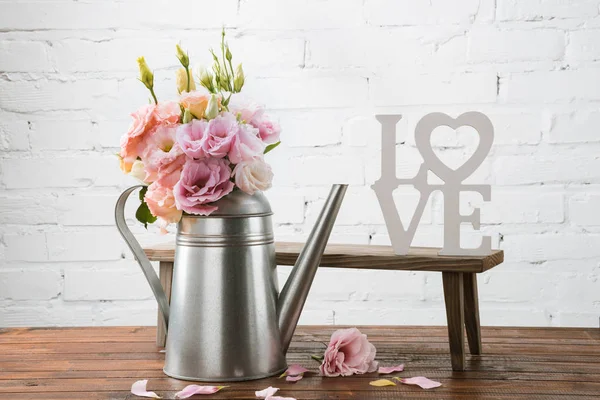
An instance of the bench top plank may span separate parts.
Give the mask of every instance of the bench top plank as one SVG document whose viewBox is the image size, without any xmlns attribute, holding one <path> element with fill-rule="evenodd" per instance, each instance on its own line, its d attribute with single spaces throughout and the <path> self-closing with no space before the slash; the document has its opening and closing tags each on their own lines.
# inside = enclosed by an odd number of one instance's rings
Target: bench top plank
<svg viewBox="0 0 600 400">
<path fill-rule="evenodd" d="M 491 254 L 486 256 L 441 256 L 437 254 L 439 248 L 427 248 L 415 247 L 411 248 L 408 255 L 395 255 L 391 246 L 340 244 L 328 244 L 320 264 L 321 267 L 389 270 L 434 271 L 482 273 L 503 262 L 504 255 L 502 250 L 493 250 Z M 277 265 L 294 265 L 304 243 L 288 242 L 276 242 L 276 259 Z M 165 243 L 144 248 L 146 254 L 151 261 L 173 262 L 175 249 L 174 243 Z"/>
</svg>

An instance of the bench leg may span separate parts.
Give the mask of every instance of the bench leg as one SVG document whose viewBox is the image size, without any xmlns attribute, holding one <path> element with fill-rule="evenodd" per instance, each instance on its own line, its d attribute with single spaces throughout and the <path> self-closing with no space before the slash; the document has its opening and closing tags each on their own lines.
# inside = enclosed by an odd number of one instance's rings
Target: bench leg
<svg viewBox="0 0 600 400">
<path fill-rule="evenodd" d="M 480 322 L 478 298 L 477 279 L 477 275 L 474 273 L 463 273 L 464 295 L 465 324 L 470 353 L 474 355 L 480 355 L 482 351 L 480 327 Z"/>
<path fill-rule="evenodd" d="M 159 262 L 159 276 L 161 283 L 166 295 L 168 301 L 170 302 L 171 298 L 172 277 L 173 273 L 173 262 Z M 164 324 L 161 312 L 159 308 L 158 315 L 156 345 L 159 347 L 165 347 L 166 341 L 167 330 Z"/>
<path fill-rule="evenodd" d="M 453 371 L 463 371 L 465 363 L 464 338 L 464 308 L 463 303 L 464 299 L 463 282 L 463 273 L 457 272 L 443 272 L 443 284 L 448 326 L 449 343 L 452 367 Z"/>
</svg>

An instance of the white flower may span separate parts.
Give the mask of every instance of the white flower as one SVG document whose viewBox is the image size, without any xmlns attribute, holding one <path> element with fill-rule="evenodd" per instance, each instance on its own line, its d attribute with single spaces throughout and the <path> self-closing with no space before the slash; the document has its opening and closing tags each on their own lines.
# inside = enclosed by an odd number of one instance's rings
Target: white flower
<svg viewBox="0 0 600 400">
<path fill-rule="evenodd" d="M 241 190 L 250 195 L 252 195 L 257 191 L 264 191 L 270 188 L 273 177 L 273 173 L 270 166 L 261 158 L 255 158 L 249 161 L 243 161 L 236 165 L 233 172 L 236 186 Z"/>
<path fill-rule="evenodd" d="M 142 183 L 147 184 L 145 181 L 146 175 L 145 167 L 143 162 L 139 160 L 134 161 L 134 162 L 128 175 L 136 179 Z"/>
</svg>

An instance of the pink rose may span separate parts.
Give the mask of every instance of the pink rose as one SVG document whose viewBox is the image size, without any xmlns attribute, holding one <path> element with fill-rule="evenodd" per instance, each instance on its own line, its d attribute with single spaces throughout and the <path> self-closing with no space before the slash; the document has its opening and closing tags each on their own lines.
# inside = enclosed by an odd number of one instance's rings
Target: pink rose
<svg viewBox="0 0 600 400">
<path fill-rule="evenodd" d="M 182 211 L 177 209 L 173 192 L 170 188 L 165 187 L 155 182 L 150 185 L 145 195 L 145 200 L 151 213 L 162 220 L 165 224 L 177 222 L 181 219 Z"/>
<path fill-rule="evenodd" d="M 191 158 L 198 159 L 202 159 L 207 157 L 203 147 L 204 142 L 207 141 L 209 135 L 208 130 L 209 123 L 204 120 L 193 119 L 193 120 L 186 124 L 179 126 L 176 135 L 178 144 L 186 155 Z"/>
<path fill-rule="evenodd" d="M 147 182 L 158 182 L 160 185 L 172 188 L 179 179 L 180 172 L 185 162 L 185 156 L 180 146 L 176 141 L 176 133 L 178 128 L 175 126 L 160 125 L 152 134 L 148 135 L 142 157 L 146 172 L 146 176 L 144 180 Z"/>
<path fill-rule="evenodd" d="M 174 188 L 175 200 L 178 208 L 191 214 L 204 215 L 209 215 L 219 208 L 209 204 L 218 200 L 232 191 L 234 187 L 234 183 L 230 181 L 231 173 L 229 162 L 224 159 L 207 158 L 202 160 L 196 161 L 188 159 L 182 170 L 181 177 Z"/>
<path fill-rule="evenodd" d="M 246 124 L 241 124 L 232 142 L 230 150 L 228 154 L 229 159 L 232 163 L 237 164 L 243 161 L 249 161 L 256 157 L 261 157 L 265 151 L 265 146 L 258 136 L 258 130 L 250 125 Z"/>
<path fill-rule="evenodd" d="M 363 334 L 356 328 L 338 330 L 332 334 L 330 342 L 325 352 L 323 362 L 320 367 L 320 371 L 322 375 L 330 377 L 343 376 L 349 376 L 353 374 L 362 374 L 376 371 L 378 363 L 374 360 L 376 353 L 375 347 L 367 340 L 367 336 Z"/>
<path fill-rule="evenodd" d="M 208 128 L 208 135 L 202 144 L 202 148 L 207 155 L 217 158 L 223 158 L 228 154 L 230 150 L 235 137 L 240 127 L 234 115 L 230 113 L 223 113 L 210 121 Z"/>
<path fill-rule="evenodd" d="M 261 158 L 256 158 L 249 161 L 243 161 L 235 166 L 233 173 L 237 187 L 246 193 L 252 195 L 257 191 L 264 191 L 271 187 L 271 183 L 273 178 L 273 173 L 270 166 Z"/>
</svg>

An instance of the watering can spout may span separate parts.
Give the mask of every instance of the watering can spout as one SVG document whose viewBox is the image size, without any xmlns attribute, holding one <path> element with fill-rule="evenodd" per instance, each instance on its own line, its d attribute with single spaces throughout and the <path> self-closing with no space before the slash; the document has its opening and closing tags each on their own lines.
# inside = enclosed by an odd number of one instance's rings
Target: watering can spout
<svg viewBox="0 0 600 400">
<path fill-rule="evenodd" d="M 125 219 L 124 212 L 126 202 L 130 194 L 138 188 L 143 188 L 143 185 L 138 185 L 129 188 L 120 195 L 115 207 L 115 219 L 116 225 L 121 235 L 124 239 L 140 265 L 157 301 L 160 310 L 162 315 L 165 328 L 168 329 L 169 315 L 170 308 L 168 300 L 161 283 L 158 277 L 144 251 L 128 227 Z"/>
<path fill-rule="evenodd" d="M 278 303 L 278 324 L 284 353 L 287 351 L 318 267 L 334 224 L 336 218 L 348 185 L 337 184 L 332 186 L 330 193 L 320 213 L 308 239 L 300 253 L 293 269 L 279 296 Z"/>
</svg>

